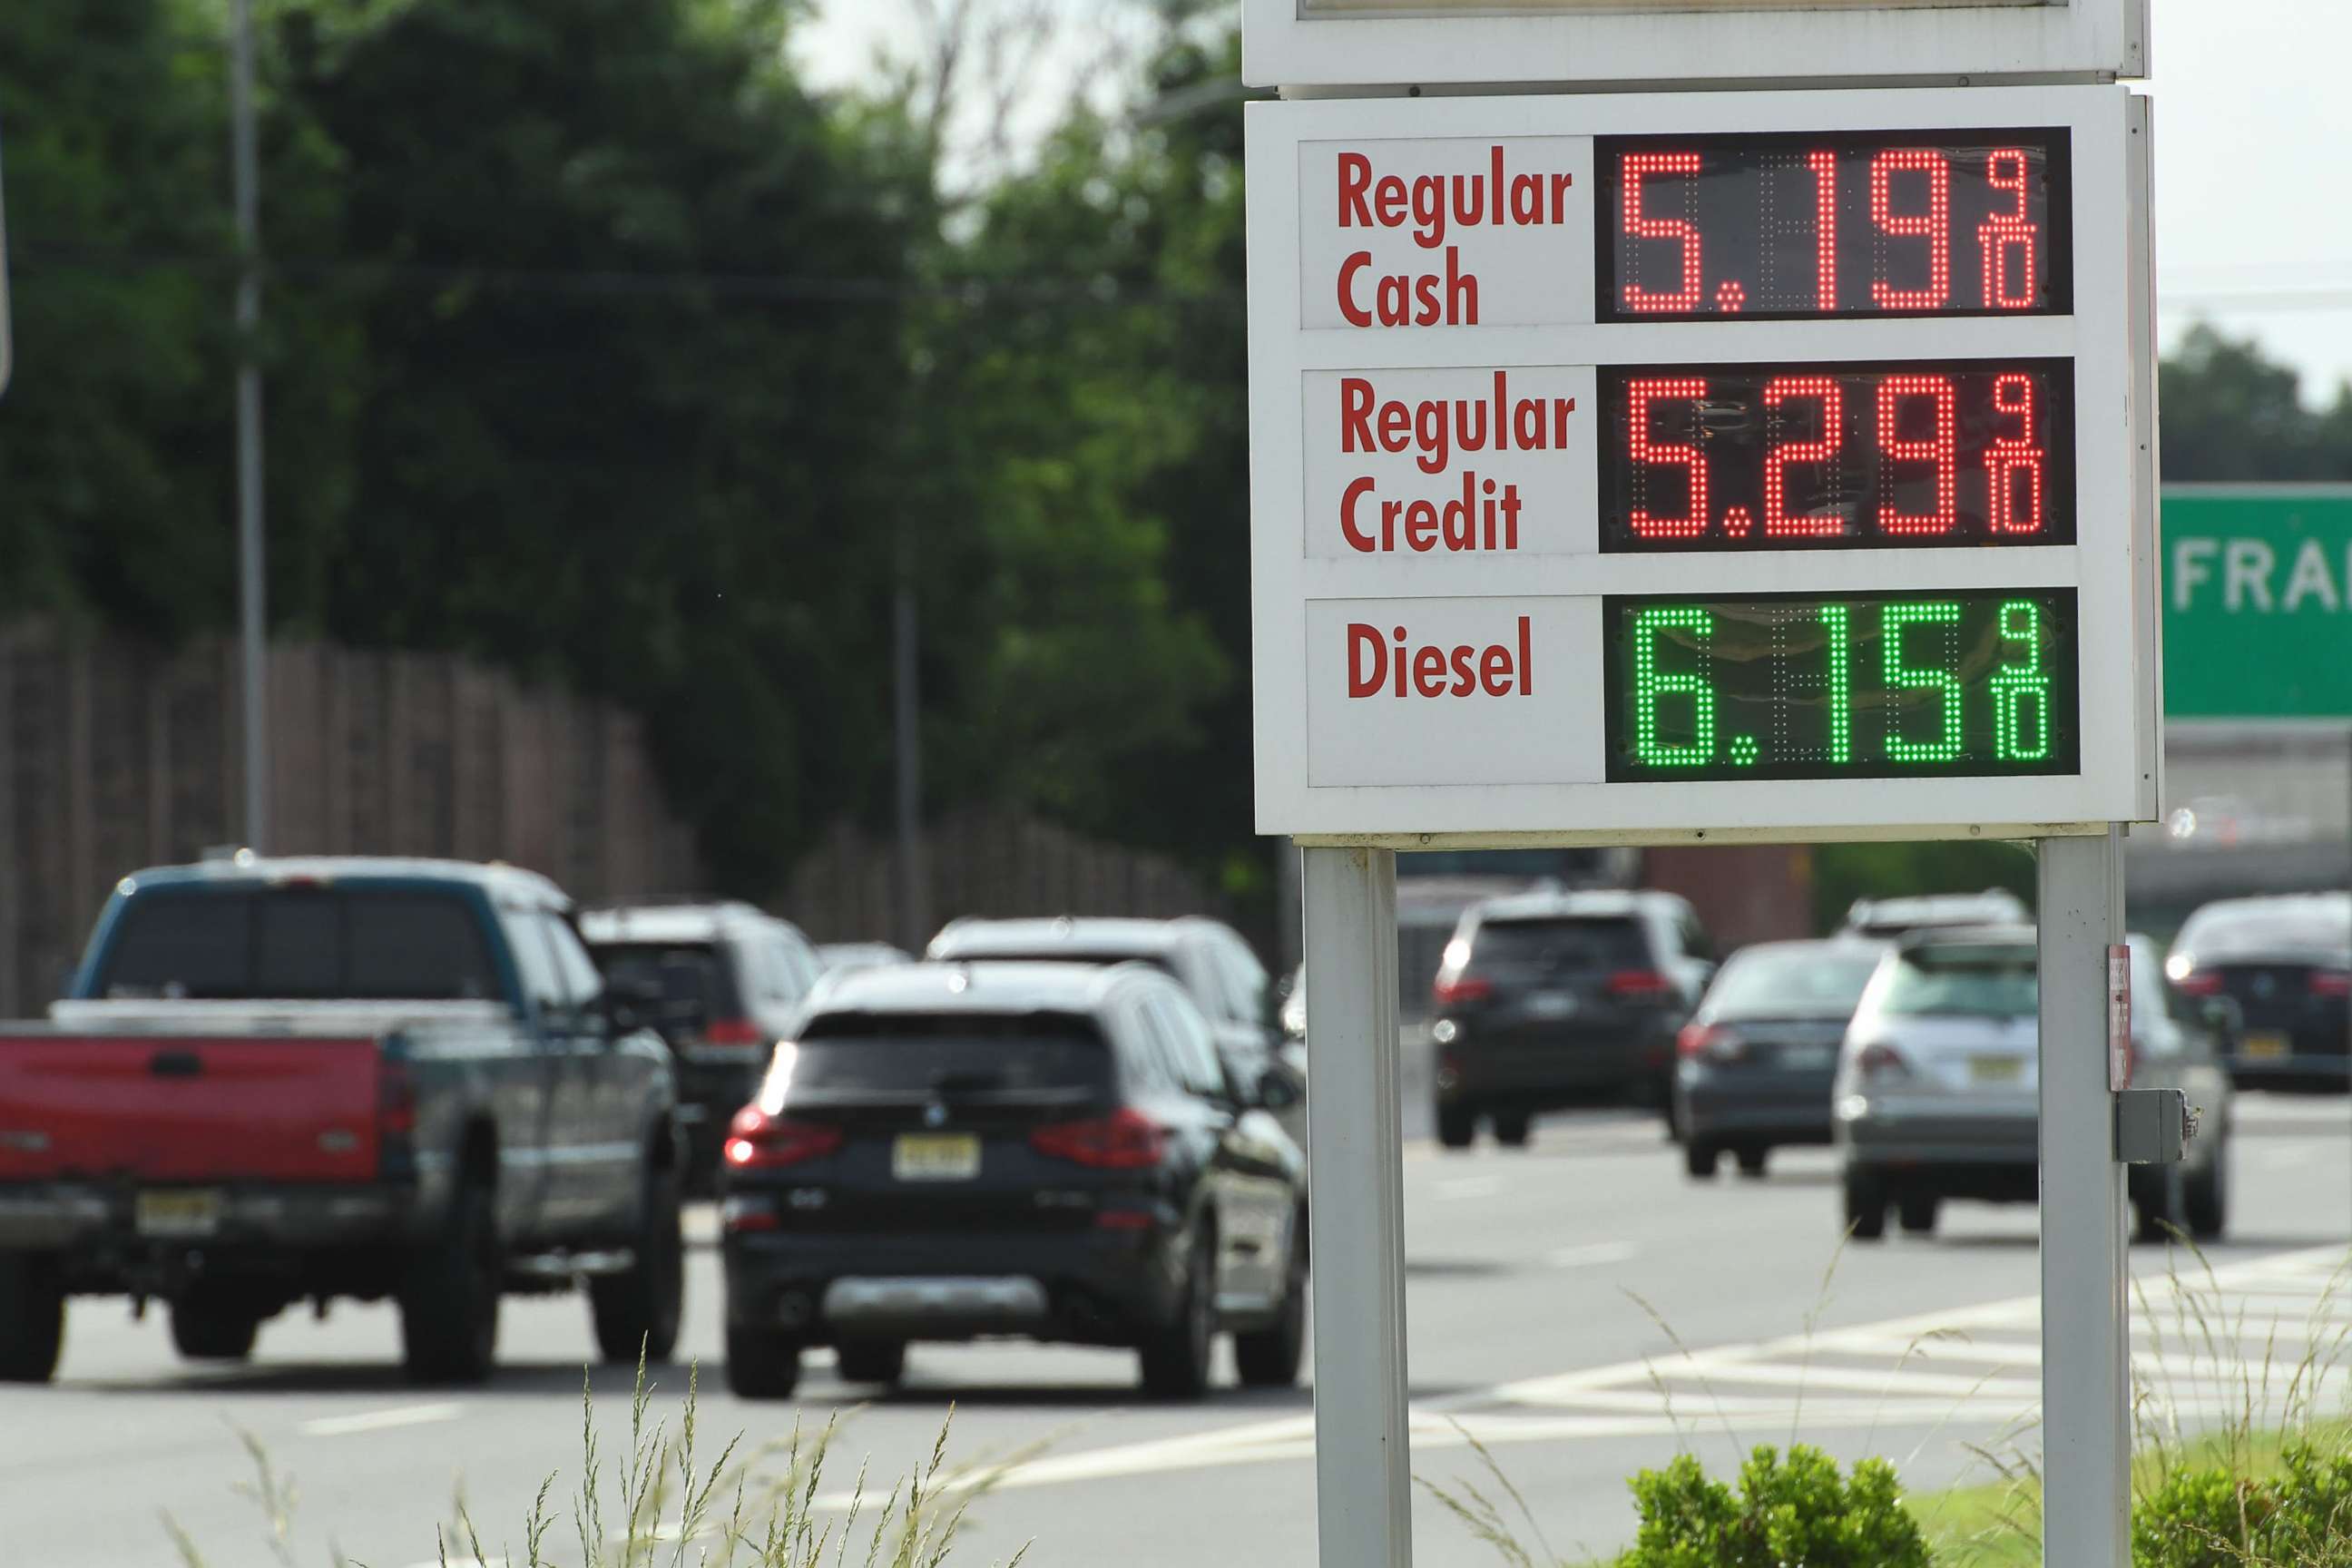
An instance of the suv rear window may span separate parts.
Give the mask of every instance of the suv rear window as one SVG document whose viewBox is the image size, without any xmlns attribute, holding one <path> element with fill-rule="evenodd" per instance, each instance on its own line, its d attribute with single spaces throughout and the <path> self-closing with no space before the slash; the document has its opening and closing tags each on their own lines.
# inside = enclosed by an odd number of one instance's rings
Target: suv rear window
<svg viewBox="0 0 2352 1568">
<path fill-rule="evenodd" d="M 1850 1016 L 1878 964 L 1878 954 L 1872 952 L 1831 952 L 1816 948 L 1757 950 L 1733 956 L 1707 998 L 1708 1009 L 1718 1017 L 1840 1018 Z"/>
<path fill-rule="evenodd" d="M 905 1016 L 840 1014 L 816 1016 L 803 1030 L 791 1068 L 787 1098 L 877 1093 L 890 1095 L 959 1092 L 978 1097 L 1050 1090 L 1108 1089 L 1110 1079 L 1109 1051 L 1091 1019 L 1059 1014 Z"/>
<path fill-rule="evenodd" d="M 159 890 L 133 899 L 115 932 L 93 994 L 117 999 L 313 1000 L 480 1000 L 499 997 L 501 990 L 475 908 L 458 896 L 424 890 L 347 889 Z"/>
<path fill-rule="evenodd" d="M 1644 936 L 1637 921 L 1621 917 L 1570 917 L 1559 918 L 1490 920 L 1480 922 L 1472 939 L 1471 958 L 1477 964 L 1539 965 L 1559 969 L 1606 971 L 1650 968 L 1653 963 Z"/>
<path fill-rule="evenodd" d="M 2206 960 L 2285 954 L 2304 955 L 2352 952 L 2352 903 L 2330 902 L 2292 907 L 2278 906 L 2210 910 L 2193 917 L 2179 940 L 2178 947 Z"/>
<path fill-rule="evenodd" d="M 2011 945 L 1932 944 L 1901 953 L 1877 1005 L 1886 1015 L 2016 1017 L 2033 1016 L 2038 1006 L 2037 955 L 2034 949 Z"/>
<path fill-rule="evenodd" d="M 712 1020 L 738 1017 L 743 1011 L 727 955 L 709 943 L 633 943 L 593 942 L 590 950 L 607 979 L 657 988 L 661 1000 L 656 1012 L 656 1025 L 665 1035 L 693 1034 Z"/>
</svg>

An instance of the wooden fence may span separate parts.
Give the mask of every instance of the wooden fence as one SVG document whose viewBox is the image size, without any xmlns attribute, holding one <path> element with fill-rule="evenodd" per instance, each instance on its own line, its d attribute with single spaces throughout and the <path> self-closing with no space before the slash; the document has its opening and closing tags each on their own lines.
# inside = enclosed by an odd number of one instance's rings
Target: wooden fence
<svg viewBox="0 0 2352 1568">
<path fill-rule="evenodd" d="M 270 660 L 272 853 L 426 855 L 508 861 L 544 871 L 581 900 L 703 890 L 709 883 L 691 833 L 663 803 L 635 716 L 560 690 L 523 687 L 510 677 L 446 654 L 364 652 L 310 642 L 275 647 Z M 127 638 L 35 623 L 0 630 L 0 1018 L 36 1011 L 53 996 L 112 884 L 139 867 L 184 861 L 239 839 L 244 781 L 236 645 L 216 639 L 166 652 Z M 1171 862 L 1100 845 L 1011 813 L 968 808 L 947 815 L 926 833 L 923 926 L 956 914 L 1214 912 L 1217 902 Z M 892 845 L 842 824 L 827 834 L 793 875 L 780 906 L 816 940 L 904 940 Z"/>
</svg>

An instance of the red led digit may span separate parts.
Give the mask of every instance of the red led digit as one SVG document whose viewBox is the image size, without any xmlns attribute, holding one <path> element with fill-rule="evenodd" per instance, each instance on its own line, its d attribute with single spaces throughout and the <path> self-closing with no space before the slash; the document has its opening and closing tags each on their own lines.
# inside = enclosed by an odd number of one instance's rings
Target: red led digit
<svg viewBox="0 0 2352 1568">
<path fill-rule="evenodd" d="M 1817 307 L 1826 313 L 1838 310 L 1836 244 L 1837 233 L 1835 182 L 1837 154 L 1827 149 L 1810 152 L 1807 161 L 1816 181 L 1817 276 Z"/>
<path fill-rule="evenodd" d="M 1707 479 L 1704 455 L 1696 446 L 1659 442 L 1650 433 L 1650 411 L 1653 402 L 1674 399 L 1698 400 L 1706 395 L 1706 383 L 1700 378 L 1671 378 L 1632 382 L 1628 386 L 1631 454 L 1635 464 L 1681 467 L 1687 471 L 1689 492 L 1688 516 L 1660 518 L 1637 506 L 1629 515 L 1633 532 L 1644 538 L 1673 539 L 1696 537 L 1707 527 Z M 1636 472 L 1636 487 L 1645 485 L 1647 476 Z"/>
<path fill-rule="evenodd" d="M 1687 219 L 1650 217 L 1643 216 L 1642 181 L 1654 174 L 1696 175 L 1702 164 L 1697 152 L 1627 154 L 1622 164 L 1623 219 L 1626 231 L 1640 238 L 1677 240 L 1681 247 L 1681 288 L 1671 294 L 1652 293 L 1628 279 L 1622 289 L 1624 307 L 1635 311 L 1685 313 L 1698 310 L 1702 296 L 1701 239 L 1696 226 Z"/>
<path fill-rule="evenodd" d="M 2028 219 L 2028 161 L 2023 150 L 2004 148 L 1988 155 L 1988 183 L 1993 189 L 2014 193 L 2015 211 L 1992 213 L 1979 228 L 1984 303 L 1989 308 L 2028 309 L 2036 303 L 2036 226 Z M 2009 255 L 2015 252 L 2018 280 L 2016 291 L 2011 292 Z"/>
<path fill-rule="evenodd" d="M 1893 466 L 1899 461 L 1927 461 L 1935 466 L 1937 505 L 1932 514 L 1902 513 L 1889 501 L 1881 501 L 1877 519 L 1882 531 L 1897 534 L 1946 533 L 1957 522 L 1957 427 L 1955 386 L 1948 378 L 1903 374 L 1889 376 L 1879 384 L 1876 399 L 1879 444 L 1888 459 L 1881 468 L 1882 495 L 1894 482 Z M 1933 405 L 1933 435 L 1926 438 L 1906 438 L 1897 434 L 1902 401 L 1907 398 L 1927 398 Z"/>
<path fill-rule="evenodd" d="M 1949 177 L 1948 162 L 1940 152 L 1928 148 L 1895 148 L 1879 153 L 1871 166 L 1871 206 L 1874 218 L 1885 234 L 1927 240 L 1930 280 L 1925 289 L 1896 289 L 1882 279 L 1873 279 L 1872 297 L 1879 308 L 1890 310 L 1935 310 L 1944 308 L 1949 297 Z M 1893 212 L 1893 175 L 1905 172 L 1923 173 L 1927 177 L 1928 205 L 1925 214 L 1900 214 Z"/>
<path fill-rule="evenodd" d="M 2019 434 L 1997 437 L 1988 447 L 1986 463 L 1990 489 L 1989 527 L 1996 535 L 2040 532 L 2044 524 L 2044 454 L 2037 440 L 2038 416 L 2036 390 L 2032 379 L 2024 374 L 2006 374 L 1996 378 L 1991 398 L 1996 411 L 2019 418 Z"/>
<path fill-rule="evenodd" d="M 1822 406 L 1822 437 L 1817 441 L 1787 443 L 1768 451 L 1764 474 L 1765 535 L 1772 536 L 1835 534 L 1843 531 L 1843 520 L 1833 513 L 1790 517 L 1786 510 L 1784 468 L 1790 463 L 1827 463 L 1832 459 L 1842 435 L 1842 394 L 1838 382 L 1829 377 L 1780 377 L 1768 384 L 1761 396 L 1768 408 L 1791 399 L 1818 399 Z"/>
</svg>

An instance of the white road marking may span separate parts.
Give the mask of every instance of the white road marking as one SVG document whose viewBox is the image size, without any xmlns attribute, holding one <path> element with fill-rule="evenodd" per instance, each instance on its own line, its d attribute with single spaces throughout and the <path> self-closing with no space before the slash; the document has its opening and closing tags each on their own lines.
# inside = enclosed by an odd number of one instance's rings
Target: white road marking
<svg viewBox="0 0 2352 1568">
<path fill-rule="evenodd" d="M 1622 1242 L 1601 1242 L 1560 1248 L 1550 1254 L 1548 1261 L 1551 1267 L 1564 1268 L 1598 1266 L 1625 1261 L 1636 1256 L 1639 1249 L 1632 1244 Z"/>
<path fill-rule="evenodd" d="M 1664 1354 L 1419 1401 L 1409 1414 L 1414 1456 L 1474 1441 L 1486 1445 L 1685 1434 L 1722 1426 L 1786 1441 L 1789 1433 L 2013 1425 L 2037 1411 L 2040 1300 L 2031 1295 L 1863 1325 Z M 2336 1409 L 2352 1388 L 2343 1309 L 2326 1295 L 2346 1267 L 2345 1250 L 2333 1247 L 2277 1254 L 2197 1272 L 2183 1259 L 2177 1276 L 2157 1263 L 2133 1293 L 2136 1357 L 2135 1380 L 2152 1408 L 2167 1419 L 2199 1424 L 2240 1415 L 2249 1404 L 2276 1418 L 2290 1399 L 2314 1409 Z M 1019 1488 L 1312 1458 L 1313 1417 L 1291 1416 L 1035 1459 L 960 1478 L 941 1489 Z M 839 1512 L 853 1500 L 847 1492 L 818 1497 L 816 1506 Z M 2317 1343 L 2316 1367 L 2297 1372 L 2305 1342 Z M 2210 1323 L 2221 1363 L 2207 1351 L 2201 1323 Z M 2282 1353 L 2264 1356 L 2264 1337 L 2274 1333 Z"/>
<path fill-rule="evenodd" d="M 304 1436 L 327 1437 L 345 1436 L 455 1420 L 462 1415 L 465 1406 L 457 1403 L 435 1403 L 408 1405 L 355 1415 L 318 1418 L 302 1423 L 298 1429 Z"/>
<path fill-rule="evenodd" d="M 1475 1199 L 1496 1195 L 1503 1191 L 1506 1184 L 1502 1178 L 1494 1176 L 1472 1176 L 1438 1181 L 1433 1185 L 1433 1195 L 1442 1200 L 1453 1201 Z"/>
</svg>

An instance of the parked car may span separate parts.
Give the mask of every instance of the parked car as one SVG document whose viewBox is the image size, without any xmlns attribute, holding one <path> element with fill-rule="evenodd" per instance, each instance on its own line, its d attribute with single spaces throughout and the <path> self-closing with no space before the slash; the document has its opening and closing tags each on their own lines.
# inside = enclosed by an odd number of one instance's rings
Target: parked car
<svg viewBox="0 0 2352 1568">
<path fill-rule="evenodd" d="M 1714 972 L 1712 946 L 1687 901 L 1659 891 L 1532 892 L 1480 903 L 1464 913 L 1434 983 L 1435 1121 L 1441 1143 L 1458 1150 L 1473 1142 L 1480 1118 L 1490 1118 L 1498 1142 L 1524 1146 L 1534 1113 L 1557 1107 L 1629 1102 L 1653 1106 L 1671 1116 L 1675 1038 Z"/>
<path fill-rule="evenodd" d="M 600 967 L 618 983 L 655 996 L 651 1020 L 673 1055 L 688 1153 L 688 1192 L 705 1195 L 715 1189 L 722 1132 L 733 1113 L 751 1100 L 777 1042 L 790 1037 L 823 967 L 814 948 L 794 925 L 742 902 L 668 900 L 617 903 L 584 911 L 579 924 Z"/>
<path fill-rule="evenodd" d="M 2347 1055 L 2347 1036 L 2352 1034 L 2352 895 L 2327 893 L 2235 899 L 2209 903 L 2192 913 L 2174 942 L 2165 967 L 2175 986 L 2192 996 L 2228 1000 L 2237 1010 L 2239 1026 L 2226 1062 L 2238 1087 L 2343 1090 L 2352 1080 L 2352 1055 Z"/>
<path fill-rule="evenodd" d="M 2038 954 L 2031 926 L 1920 932 L 1884 957 L 1849 1026 L 1839 1065 L 1834 1110 L 1848 1227 L 1860 1241 L 1880 1238 L 1891 1207 L 1906 1233 L 1929 1234 L 1947 1198 L 2032 1203 L 2038 1195 Z M 2231 1089 L 2214 1037 L 2219 1017 L 2167 983 L 2156 946 L 2144 936 L 2129 937 L 2135 1086 L 2180 1088 L 2203 1120 L 2184 1167 L 2131 1166 L 2126 1180 L 2143 1238 L 2158 1238 L 2172 1225 L 2203 1240 L 2220 1237 L 2226 1224 Z"/>
<path fill-rule="evenodd" d="M 915 962 L 912 955 L 892 944 L 878 941 L 819 944 L 815 951 L 822 968 L 828 973 Z"/>
<path fill-rule="evenodd" d="M 1278 1067 L 1294 1079 L 1283 1120 L 1295 1140 L 1305 1141 L 1305 1058 L 1303 1041 L 1286 1041 L 1275 1015 L 1276 999 L 1268 973 L 1239 933 L 1222 922 L 1203 917 L 1154 919 L 1059 917 L 1049 919 L 962 919 L 950 922 L 931 941 L 925 956 L 935 962 L 1048 961 L 1101 964 L 1140 961 L 1166 972 L 1183 986 L 1213 1026 L 1218 1051 L 1238 1085 L 1255 1084 Z"/>
<path fill-rule="evenodd" d="M 105 1293 L 168 1303 L 176 1347 L 194 1360 L 243 1360 L 261 1323 L 295 1301 L 343 1297 L 398 1302 L 406 1369 L 418 1380 L 472 1382 L 491 1372 L 501 1293 L 566 1291 L 585 1279 L 600 1352 L 615 1362 L 667 1358 L 677 1336 L 683 1281 L 678 1152 L 671 1064 L 656 1036 L 635 1026 L 635 1002 L 607 987 L 574 931 L 566 897 L 545 878 L 509 868 L 424 860 L 238 858 L 125 877 L 100 915 L 76 977 L 47 1021 L 0 1026 L 0 1379 L 41 1382 L 58 1363 L 66 1296 Z"/>
<path fill-rule="evenodd" d="M 1923 931 L 2023 923 L 2031 921 L 2033 913 L 2017 895 L 1999 888 L 1974 893 L 1945 893 L 1856 900 L 1849 908 L 1843 929 L 1846 935 L 1889 940 Z"/>
<path fill-rule="evenodd" d="M 999 1335 L 1137 1349 L 1144 1387 L 1162 1396 L 1196 1396 L 1207 1387 L 1213 1336 L 1230 1331 L 1244 1384 L 1289 1385 L 1301 1363 L 1307 1269 L 1304 1156 L 1269 1113 L 1233 1093 L 1205 1019 L 1182 986 L 1150 965 L 1005 963 L 875 969 L 835 984 L 730 1131 L 723 1217 L 729 1385 L 746 1398 L 792 1394 L 804 1347 L 832 1344 L 845 1380 L 889 1384 L 901 1375 L 908 1342 Z"/>
<path fill-rule="evenodd" d="M 1691 1020 L 1678 1034 L 1675 1110 L 1690 1176 L 1713 1178 L 1722 1152 L 1732 1152 L 1743 1175 L 1762 1175 L 1772 1147 L 1832 1142 L 1832 1092 L 1840 1050 L 1849 1020 L 1886 946 L 1881 942 L 1844 938 L 1756 943 L 1738 951 L 1717 972 Z"/>
</svg>

